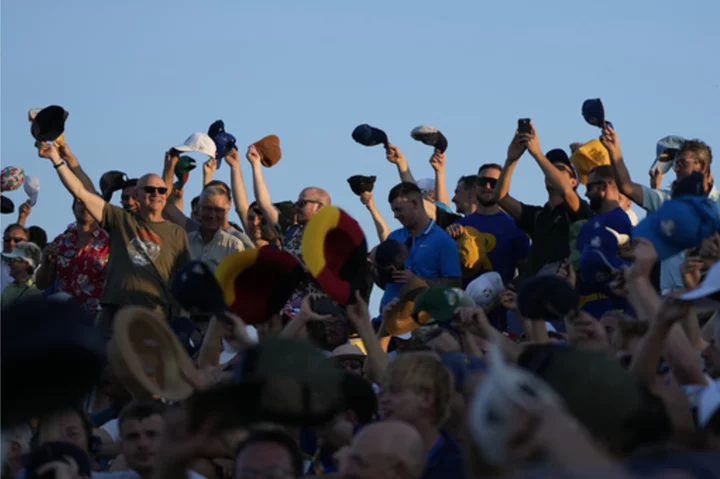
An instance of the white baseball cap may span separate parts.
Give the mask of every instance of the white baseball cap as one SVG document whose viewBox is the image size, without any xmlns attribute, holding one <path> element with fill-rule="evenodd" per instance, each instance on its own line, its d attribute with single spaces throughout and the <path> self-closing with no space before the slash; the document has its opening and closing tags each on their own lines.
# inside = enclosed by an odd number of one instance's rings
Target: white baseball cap
<svg viewBox="0 0 720 479">
<path fill-rule="evenodd" d="M 465 291 L 477 306 L 484 308 L 490 307 L 497 299 L 499 295 L 505 288 L 500 274 L 496 272 L 487 272 L 475 279 L 467 286 Z"/>
<path fill-rule="evenodd" d="M 39 265 L 42 258 L 42 252 L 38 246 L 28 241 L 17 244 L 11 253 L 2 253 L 2 256 L 7 259 L 19 259 L 28 262 L 33 268 Z"/>
<path fill-rule="evenodd" d="M 692 301 L 697 307 L 720 308 L 719 302 L 708 298 L 710 296 L 720 292 L 720 263 L 715 263 L 708 271 L 700 285 L 696 288 L 680 296 L 680 299 L 687 301 Z"/>
<path fill-rule="evenodd" d="M 207 155 L 212 158 L 215 158 L 216 154 L 216 146 L 212 139 L 207 134 L 201 133 L 194 133 L 185 141 L 183 145 L 173 147 L 174 149 L 183 152 L 196 151 Z"/>
<path fill-rule="evenodd" d="M 39 179 L 35 176 L 26 175 L 25 180 L 23 185 L 25 191 L 29 198 L 29 202 L 31 206 L 35 206 L 39 193 L 40 188 L 40 184 Z"/>
<path fill-rule="evenodd" d="M 497 465 L 506 464 L 509 460 L 506 453 L 506 443 L 508 431 L 511 424 L 514 405 L 529 406 L 539 403 L 543 404 L 560 405 L 564 403 L 550 386 L 537 376 L 514 365 L 506 363 L 502 355 L 499 344 L 492 344 L 490 350 L 490 359 L 488 372 L 478 387 L 470 404 L 468 419 L 470 430 L 484 457 L 490 462 Z"/>
<path fill-rule="evenodd" d="M 714 415 L 720 408 L 720 380 L 718 380 L 704 388 L 700 394 L 697 409 L 697 418 L 698 424 L 701 428 L 705 428 Z"/>
</svg>

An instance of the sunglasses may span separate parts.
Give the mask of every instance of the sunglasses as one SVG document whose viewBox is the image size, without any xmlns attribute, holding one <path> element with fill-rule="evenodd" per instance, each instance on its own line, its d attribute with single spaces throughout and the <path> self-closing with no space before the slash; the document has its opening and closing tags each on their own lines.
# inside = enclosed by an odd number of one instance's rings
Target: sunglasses
<svg viewBox="0 0 720 479">
<path fill-rule="evenodd" d="M 308 200 L 304 199 L 302 200 L 298 200 L 295 204 L 296 207 L 301 208 L 308 204 L 315 204 L 322 205 L 322 202 L 317 200 Z"/>
<path fill-rule="evenodd" d="M 590 190 L 596 187 L 603 187 L 606 185 L 606 181 L 602 180 L 599 181 L 591 182 L 586 183 L 586 190 Z"/>
<path fill-rule="evenodd" d="M 163 195 L 167 194 L 169 188 L 165 187 L 144 186 L 143 189 L 145 193 L 150 194 L 159 193 L 157 194 Z"/>
<path fill-rule="evenodd" d="M 4 237 L 3 240 L 6 243 L 14 242 L 15 243 L 21 243 L 27 241 L 25 238 L 21 237 Z"/>
<path fill-rule="evenodd" d="M 486 177 L 478 177 L 477 181 L 476 182 L 477 185 L 483 187 L 488 187 L 494 189 L 498 182 L 498 179 Z"/>
<path fill-rule="evenodd" d="M 208 213 L 220 214 L 224 214 L 226 210 L 224 208 L 208 206 L 202 206 L 201 209 L 203 212 Z"/>
</svg>

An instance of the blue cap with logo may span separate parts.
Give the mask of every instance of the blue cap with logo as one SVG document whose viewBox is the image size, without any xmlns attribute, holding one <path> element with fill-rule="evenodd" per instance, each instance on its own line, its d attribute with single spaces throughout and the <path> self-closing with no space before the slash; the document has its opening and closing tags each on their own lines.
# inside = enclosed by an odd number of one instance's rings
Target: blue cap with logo
<svg viewBox="0 0 720 479">
<path fill-rule="evenodd" d="M 720 212 L 717 203 L 706 197 L 693 195 L 688 195 L 666 201 L 659 209 L 651 213 L 633 229 L 633 238 L 646 238 L 652 242 L 661 261 L 676 255 L 687 249 L 700 247 L 703 240 L 716 232 L 720 232 Z"/>
</svg>

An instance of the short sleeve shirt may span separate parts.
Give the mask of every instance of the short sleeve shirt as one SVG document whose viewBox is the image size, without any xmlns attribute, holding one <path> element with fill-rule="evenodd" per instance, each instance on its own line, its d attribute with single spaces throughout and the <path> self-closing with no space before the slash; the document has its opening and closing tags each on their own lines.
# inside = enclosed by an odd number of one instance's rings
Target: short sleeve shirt
<svg viewBox="0 0 720 479">
<path fill-rule="evenodd" d="M 78 249 L 78 229 L 77 224 L 73 223 L 60 235 L 53 240 L 53 244 L 57 245 L 58 253 L 55 260 L 57 284 L 55 292 L 64 292 L 71 295 L 76 303 L 80 304 L 88 313 L 92 314 L 96 312 L 106 279 L 106 270 L 109 259 L 109 235 L 101 228 L 97 227 L 91 232 L 89 241 L 85 245 Z"/>
<path fill-rule="evenodd" d="M 210 242 L 205 243 L 199 229 L 188 234 L 188 237 L 191 259 L 204 262 L 214 271 L 222 260 L 229 255 L 238 252 L 243 251 L 245 248 L 242 242 L 221 229 L 217 231 Z"/>
<path fill-rule="evenodd" d="M 100 302 L 104 305 L 111 305 L 117 307 L 128 305 L 144 306 L 166 314 L 172 312 L 174 304 L 170 290 L 170 282 L 175 272 L 184 266 L 190 258 L 187 234 L 182 228 L 168 221 L 155 223 L 146 221 L 138 216 L 106 203 L 100 226 L 108 232 L 110 239 L 110 255 L 106 285 Z"/>
<path fill-rule="evenodd" d="M 419 277 L 424 279 L 461 278 L 461 272 L 458 248 L 456 242 L 441 228 L 431 219 L 428 224 L 420 234 L 414 237 L 410 233 L 406 227 L 392 232 L 388 237 L 389 240 L 395 240 L 406 245 L 408 249 L 408 255 L 405 261 L 405 267 Z"/>
<path fill-rule="evenodd" d="M 590 218 L 592 213 L 588 203 L 580 199 L 580 208 L 575 212 L 564 202 L 552 209 L 547 203 L 544 207 L 526 205 L 521 203 L 521 215 L 516 224 L 531 237 L 529 274 L 537 273 L 544 265 L 563 261 L 570 256 L 570 225 L 577 221 Z"/>
</svg>

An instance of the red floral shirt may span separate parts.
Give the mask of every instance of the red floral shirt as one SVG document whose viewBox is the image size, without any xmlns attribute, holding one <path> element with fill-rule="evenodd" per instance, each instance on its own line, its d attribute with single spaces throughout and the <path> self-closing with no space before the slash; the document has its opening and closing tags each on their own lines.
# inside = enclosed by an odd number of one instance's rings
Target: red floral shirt
<svg viewBox="0 0 720 479">
<path fill-rule="evenodd" d="M 55 261 L 56 265 L 57 283 L 56 291 L 68 293 L 88 312 L 92 314 L 96 313 L 100 297 L 105 283 L 109 249 L 109 236 L 102 228 L 98 227 L 94 229 L 88 242 L 81 248 L 77 250 L 78 235 L 77 224 L 73 223 L 52 242 L 58 245 L 58 253 Z"/>
</svg>

